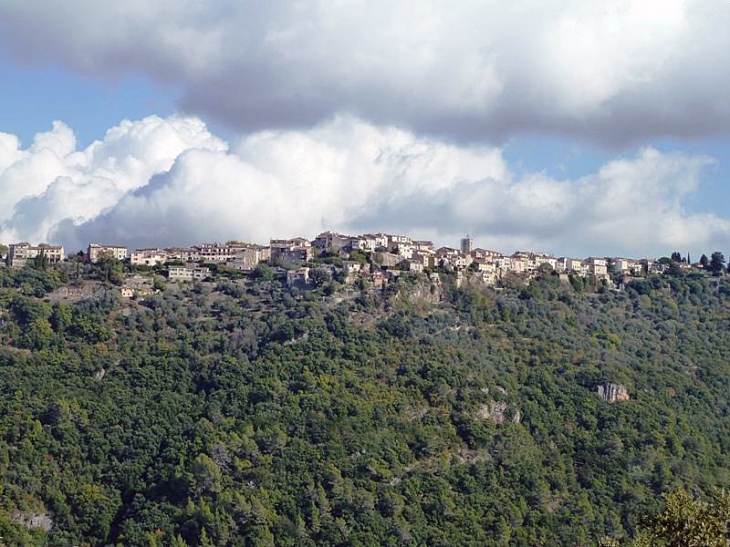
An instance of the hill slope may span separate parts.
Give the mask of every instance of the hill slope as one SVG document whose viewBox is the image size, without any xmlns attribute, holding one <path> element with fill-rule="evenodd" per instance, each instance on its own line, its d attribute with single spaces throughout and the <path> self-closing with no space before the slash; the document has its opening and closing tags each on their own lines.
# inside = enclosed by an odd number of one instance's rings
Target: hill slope
<svg viewBox="0 0 730 547">
<path fill-rule="evenodd" d="M 387 291 L 292 292 L 271 281 L 236 283 L 231 281 L 175 286 L 140 303 L 122 302 L 113 288 L 77 302 L 44 302 L 45 293 L 64 283 L 56 271 L 4 274 L 0 310 L 0 531 L 6 545 L 489 545 L 594 545 L 600 536 L 630 537 L 641 515 L 658 507 L 658 494 L 684 484 L 703 490 L 730 484 L 730 364 L 728 283 L 717 278 L 655 278 L 635 283 L 622 293 L 584 294 L 548 275 L 515 290 L 454 289 L 448 276 L 432 287 L 428 280 L 404 280 Z M 625 387 L 630 399 L 609 403 L 597 394 L 607 383 Z"/>
</svg>

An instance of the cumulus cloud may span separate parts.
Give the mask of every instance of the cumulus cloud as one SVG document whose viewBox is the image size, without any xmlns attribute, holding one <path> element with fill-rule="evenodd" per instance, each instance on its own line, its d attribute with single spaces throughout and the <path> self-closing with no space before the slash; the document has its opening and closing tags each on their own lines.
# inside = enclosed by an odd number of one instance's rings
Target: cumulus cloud
<svg viewBox="0 0 730 547">
<path fill-rule="evenodd" d="M 560 253 L 642 256 L 649 254 L 667 254 L 672 250 L 705 251 L 709 248 L 725 248 L 730 240 L 730 221 L 709 212 L 689 213 L 686 205 L 699 189 L 701 170 L 716 163 L 714 159 L 706 156 L 675 153 L 666 154 L 646 147 L 631 158 L 611 160 L 595 173 L 577 179 L 557 180 L 540 173 L 528 174 L 518 179 L 511 177 L 458 182 L 434 200 L 391 203 L 377 214 L 386 219 L 405 219 L 400 225 L 404 230 L 408 225 L 434 229 L 428 219 L 439 218 L 439 229 L 456 241 L 456 229 L 477 235 L 478 244 L 498 249 L 543 249 Z"/>
<path fill-rule="evenodd" d="M 0 241 L 21 239 L 58 241 L 75 250 L 93 241 L 124 243 L 131 246 L 178 245 L 235 239 L 266 243 L 270 237 L 313 236 L 325 228 L 355 233 L 377 230 L 405 233 L 453 246 L 464 233 L 471 233 L 480 245 L 508 251 L 520 248 L 581 255 L 610 253 L 630 255 L 665 254 L 676 249 L 696 252 L 725 247 L 730 239 L 730 220 L 711 213 L 688 211 L 687 206 L 699 189 L 702 170 L 716 162 L 710 157 L 641 149 L 633 156 L 611 160 L 594 173 L 580 178 L 559 180 L 538 172 L 515 176 L 499 148 L 450 144 L 390 126 L 377 126 L 346 115 L 307 130 L 266 131 L 250 134 L 231 146 L 210 133 L 200 119 L 175 116 L 124 122 L 108 131 L 105 138 L 77 152 L 71 130 L 59 122 L 23 150 L 13 135 L 0 135 L 0 184 L 4 197 L 0 222 Z"/>
<path fill-rule="evenodd" d="M 59 235 L 67 239 L 79 234 L 85 237 L 119 238 L 151 245 L 208 240 L 244 239 L 265 242 L 271 237 L 283 237 L 297 234 L 311 236 L 326 228 L 350 229 L 365 211 L 377 211 L 391 203 L 407 202 L 410 195 L 429 200 L 462 181 L 472 181 L 487 177 L 501 179 L 507 174 L 499 149 L 487 147 L 459 147 L 416 137 L 410 133 L 390 127 L 380 128 L 349 117 L 342 117 L 308 131 L 259 132 L 244 138 L 231 151 L 191 150 L 180 155 L 169 171 L 154 178 L 149 185 L 129 193 L 112 209 L 87 224 L 77 227 L 67 223 L 59 228 Z M 380 227 L 375 221 L 372 229 Z"/>
<path fill-rule="evenodd" d="M 0 237 L 7 240 L 29 239 L 38 241 L 48 238 L 58 222 L 67 219 L 74 223 L 79 223 L 92 219 L 115 204 L 129 191 L 147 184 L 154 174 L 167 171 L 182 151 L 198 148 L 224 152 L 227 145 L 209 132 L 201 120 L 174 116 L 166 119 L 152 116 L 136 122 L 126 121 L 108 130 L 103 140 L 94 142 L 83 150 L 77 150 L 75 138 L 72 130 L 61 122 L 55 122 L 51 131 L 37 134 L 31 146 L 23 150 L 18 138 L 12 135 L 0 134 L 0 213 Z"/>
<path fill-rule="evenodd" d="M 381 125 L 391 125 L 460 142 L 496 141 L 521 131 L 543 131 L 582 137 L 616 145 L 655 136 L 695 137 L 727 132 L 730 120 L 730 66 L 721 52 L 730 50 L 730 4 L 717 0 L 619 0 L 599 3 L 577 0 L 449 2 L 430 0 L 414 3 L 406 0 L 266 2 L 232 0 L 213 3 L 129 0 L 123 4 L 96 0 L 69 0 L 60 4 L 37 0 L 6 0 L 0 4 L 0 41 L 20 59 L 55 60 L 84 73 L 96 75 L 143 74 L 181 89 L 183 109 L 227 123 L 247 132 L 276 128 L 311 127 L 341 112 Z"/>
</svg>

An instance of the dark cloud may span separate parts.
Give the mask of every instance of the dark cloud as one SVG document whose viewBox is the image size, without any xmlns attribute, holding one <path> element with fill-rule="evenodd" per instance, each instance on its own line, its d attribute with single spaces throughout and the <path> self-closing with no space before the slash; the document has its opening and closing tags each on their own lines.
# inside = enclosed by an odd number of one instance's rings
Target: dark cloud
<svg viewBox="0 0 730 547">
<path fill-rule="evenodd" d="M 185 3 L 162 0 L 153 3 L 131 0 L 123 5 L 89 0 L 73 0 L 52 4 L 39 0 L 9 0 L 0 4 L 0 41 L 20 59 L 55 60 L 88 74 L 113 75 L 128 71 L 180 87 L 182 108 L 246 132 L 275 128 L 306 128 L 344 112 L 377 124 L 392 124 L 415 132 L 457 142 L 497 142 L 519 132 L 545 132 L 619 146 L 659 136 L 691 138 L 727 133 L 730 122 L 730 66 L 722 53 L 730 49 L 730 4 L 716 0 L 633 0 L 607 3 L 576 1 L 446 3 L 426 0 L 414 11 L 412 3 L 399 0 L 364 2 L 249 2 Z"/>
</svg>

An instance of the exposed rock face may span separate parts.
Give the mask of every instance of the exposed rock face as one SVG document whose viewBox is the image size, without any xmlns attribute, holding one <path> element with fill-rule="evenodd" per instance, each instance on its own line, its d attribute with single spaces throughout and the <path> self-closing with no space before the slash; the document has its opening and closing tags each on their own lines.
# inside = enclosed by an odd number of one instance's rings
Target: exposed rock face
<svg viewBox="0 0 730 547">
<path fill-rule="evenodd" d="M 47 295 L 47 297 L 51 302 L 64 301 L 76 302 L 83 299 L 94 297 L 105 290 L 103 286 L 100 282 L 92 281 L 87 281 L 77 285 L 68 285 L 60 287 Z"/>
<path fill-rule="evenodd" d="M 421 281 L 411 286 L 402 287 L 394 299 L 398 301 L 404 300 L 416 305 L 424 305 L 428 306 L 436 304 L 442 301 L 443 295 L 443 289 L 440 283 L 427 282 Z"/>
<path fill-rule="evenodd" d="M 50 515 L 43 513 L 24 513 L 16 511 L 10 514 L 10 518 L 30 529 L 35 528 L 40 528 L 46 531 L 50 531 L 52 528 L 54 523 Z"/>
<path fill-rule="evenodd" d="M 497 424 L 501 424 L 508 420 L 509 420 L 513 423 L 521 423 L 521 413 L 516 409 L 511 408 L 504 402 L 493 402 L 488 405 L 486 404 L 482 404 L 477 414 L 484 419 L 489 419 Z"/>
<path fill-rule="evenodd" d="M 627 390 L 623 385 L 619 384 L 608 383 L 603 385 L 598 386 L 597 391 L 599 395 L 606 401 L 610 403 L 629 400 L 630 398 Z"/>
</svg>

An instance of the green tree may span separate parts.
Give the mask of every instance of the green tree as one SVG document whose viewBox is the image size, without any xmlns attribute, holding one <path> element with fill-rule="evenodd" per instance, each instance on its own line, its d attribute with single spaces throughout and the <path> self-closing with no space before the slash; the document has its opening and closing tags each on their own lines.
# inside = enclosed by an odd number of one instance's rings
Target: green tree
<svg viewBox="0 0 730 547">
<path fill-rule="evenodd" d="M 723 253 L 719 251 L 716 251 L 711 254 L 708 270 L 713 273 L 717 274 L 721 273 L 725 267 L 725 259 Z"/>
<path fill-rule="evenodd" d="M 153 281 L 153 289 L 156 291 L 164 292 L 167 288 L 167 284 L 165 282 L 164 278 L 160 276 L 154 276 Z"/>
<path fill-rule="evenodd" d="M 730 519 L 730 493 L 723 490 L 716 491 L 711 501 L 706 501 L 696 498 L 684 489 L 665 495 L 665 504 L 661 512 L 649 521 L 645 531 L 633 543 L 633 547 L 652 547 L 656 546 L 679 547 L 697 546 L 702 547 L 727 547 L 730 537 L 728 527 Z"/>
<path fill-rule="evenodd" d="M 252 274 L 255 279 L 259 279 L 267 281 L 274 279 L 274 271 L 272 267 L 264 263 L 260 263 L 253 269 Z"/>
<path fill-rule="evenodd" d="M 310 270 L 310 278 L 313 284 L 317 287 L 323 286 L 323 285 L 331 280 L 331 275 L 329 271 L 325 268 L 318 268 Z"/>
<path fill-rule="evenodd" d="M 123 275 L 122 264 L 119 260 L 107 253 L 102 253 L 95 265 L 100 277 L 105 281 L 118 285 L 122 283 L 123 279 Z"/>
<path fill-rule="evenodd" d="M 669 275 L 676 276 L 682 275 L 682 270 L 680 266 L 680 262 L 674 261 L 672 261 L 667 270 L 667 274 Z"/>
<path fill-rule="evenodd" d="M 221 491 L 221 481 L 222 475 L 219 467 L 210 457 L 205 454 L 200 454 L 194 461 L 192 467 L 192 471 L 195 482 L 196 493 L 216 493 Z"/>
<path fill-rule="evenodd" d="M 173 536 L 170 543 L 170 547 L 188 547 L 188 545 L 180 535 L 179 534 L 174 536 Z"/>
<path fill-rule="evenodd" d="M 48 266 L 48 258 L 43 250 L 33 259 L 33 267 L 40 270 L 46 270 Z"/>
</svg>

